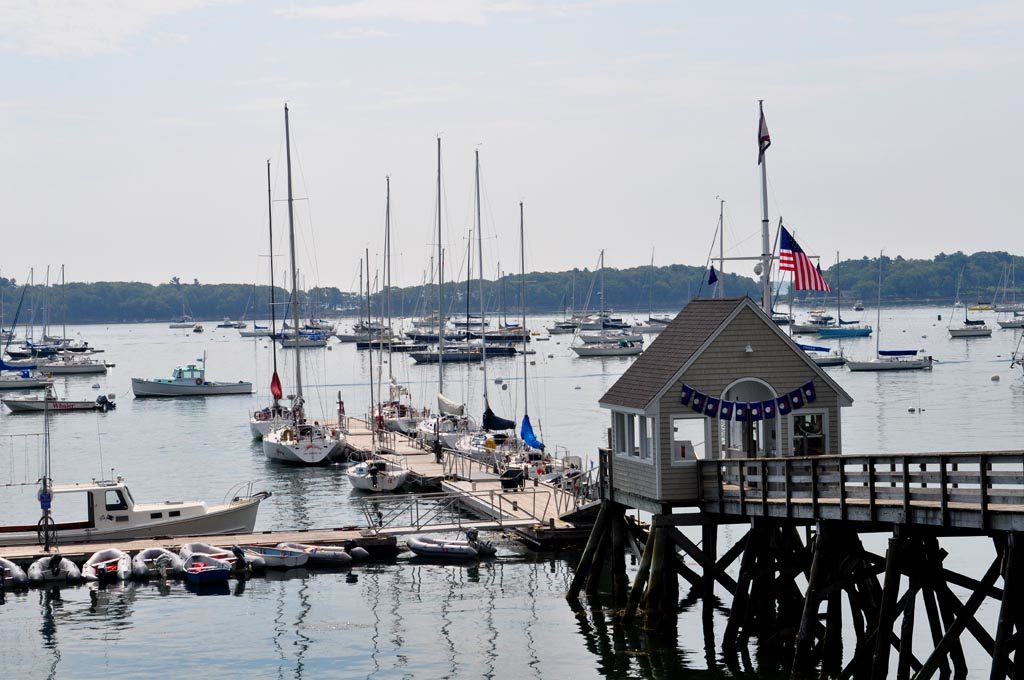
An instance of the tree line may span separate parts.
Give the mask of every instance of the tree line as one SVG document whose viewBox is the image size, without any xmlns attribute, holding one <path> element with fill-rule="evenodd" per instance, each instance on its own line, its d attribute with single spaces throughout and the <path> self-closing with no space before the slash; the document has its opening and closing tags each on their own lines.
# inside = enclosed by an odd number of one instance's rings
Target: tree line
<svg viewBox="0 0 1024 680">
<path fill-rule="evenodd" d="M 185 314 L 200 320 L 270 318 L 270 288 L 266 285 L 185 283 L 176 278 L 159 285 L 137 282 L 70 282 L 63 286 L 21 286 L 13 279 L 0 277 L 0 307 L 4 327 L 10 326 L 20 302 L 19 324 L 102 323 L 168 321 Z M 602 274 L 588 269 L 527 273 L 525 290 L 528 313 L 554 313 L 604 310 L 641 316 L 649 310 L 676 311 L 694 297 L 713 295 L 705 268 L 677 264 L 657 267 L 606 268 Z M 1015 296 L 1014 257 L 1005 251 L 992 252 L 940 254 L 930 259 L 881 258 L 882 298 L 891 302 L 949 302 L 959 295 L 964 303 Z M 368 306 L 373 318 L 386 314 L 386 293 L 374 290 L 368 303 L 364 296 L 334 287 L 319 287 L 298 293 L 301 318 L 365 314 Z M 823 273 L 832 286 L 844 299 L 873 301 L 878 293 L 879 258 L 863 258 L 834 264 Z M 393 316 L 424 316 L 437 310 L 437 284 L 403 287 L 394 287 L 389 291 Z M 488 314 L 518 315 L 520 282 L 518 274 L 484 282 L 484 296 Z M 479 310 L 478 282 L 453 281 L 445 283 L 445 314 L 458 315 Z M 751 278 L 732 274 L 718 275 L 726 295 L 759 297 L 758 283 Z M 275 287 L 276 317 L 290 316 L 288 291 Z M 795 298 L 826 302 L 817 295 L 794 291 Z M 786 298 L 786 279 L 779 286 Z"/>
</svg>

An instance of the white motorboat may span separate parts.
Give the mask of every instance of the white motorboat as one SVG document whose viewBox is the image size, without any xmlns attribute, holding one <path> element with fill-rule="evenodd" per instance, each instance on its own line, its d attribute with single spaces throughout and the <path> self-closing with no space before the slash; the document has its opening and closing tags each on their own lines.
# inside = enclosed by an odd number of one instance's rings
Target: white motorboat
<svg viewBox="0 0 1024 680">
<path fill-rule="evenodd" d="M 135 502 L 122 476 L 110 481 L 96 481 L 85 483 L 56 485 L 52 487 L 56 534 L 62 543 L 89 542 L 108 540 L 124 540 L 172 536 L 247 533 L 253 530 L 260 502 L 271 495 L 268 491 L 235 496 L 228 502 L 210 505 L 202 501 L 169 501 L 141 504 Z M 31 525 L 0 527 L 0 545 L 30 545 L 38 543 L 37 526 Z M 68 498 L 67 515 L 89 517 L 84 521 L 60 522 L 63 498 Z M 72 499 L 76 499 L 78 508 L 70 509 Z"/>
<path fill-rule="evenodd" d="M 238 321 L 225 317 L 217 326 L 217 328 L 228 329 L 243 329 L 247 326 L 246 322 L 242 321 Z"/>
<path fill-rule="evenodd" d="M 106 374 L 108 369 L 105 362 L 70 353 L 65 353 L 58 358 L 40 361 L 37 365 L 37 369 L 43 374 L 56 375 L 83 375 Z"/>
<path fill-rule="evenodd" d="M 570 347 L 579 357 L 631 356 L 641 354 L 643 350 L 643 346 L 637 343 L 621 342 L 616 343 L 590 344 Z"/>
<path fill-rule="evenodd" d="M 108 395 L 101 395 L 94 400 L 75 400 L 64 398 L 59 398 L 53 393 L 52 385 L 48 385 L 43 397 L 35 396 L 19 396 L 5 397 L 0 400 L 12 413 L 42 413 L 48 409 L 53 412 L 86 411 L 98 411 L 105 412 L 116 407 L 114 400 L 116 395 L 112 393 Z"/>
<path fill-rule="evenodd" d="M 332 462 L 342 453 L 345 436 L 338 428 L 330 428 L 317 424 L 289 422 L 284 426 L 266 433 L 263 437 L 262 449 L 268 459 L 279 462 L 308 465 L 316 465 Z"/>
<path fill-rule="evenodd" d="M 165 578 L 169 576 L 179 577 L 185 575 L 183 562 L 180 556 L 162 547 L 152 547 L 141 551 L 132 558 L 132 577 L 139 579 L 144 579 L 156 575 Z"/>
<path fill-rule="evenodd" d="M 195 326 L 195 321 L 182 321 L 180 322 L 174 322 L 170 323 L 168 327 L 171 329 L 189 329 Z"/>
<path fill-rule="evenodd" d="M 94 553 L 84 564 L 82 570 L 82 577 L 87 581 L 124 581 L 131 577 L 131 562 L 128 554 L 116 548 L 108 548 Z"/>
<path fill-rule="evenodd" d="M 191 333 L 196 333 L 196 334 L 205 332 L 204 331 L 204 329 L 202 325 L 197 323 L 193 325 Z"/>
<path fill-rule="evenodd" d="M 401 489 L 408 477 L 409 470 L 397 464 L 381 458 L 366 461 L 350 466 L 346 471 L 346 475 L 353 488 L 370 492 L 396 491 Z"/>
<path fill-rule="evenodd" d="M 170 378 L 156 378 L 150 379 L 132 378 L 132 389 L 135 397 L 214 396 L 248 394 L 252 394 L 252 383 L 243 381 L 233 382 L 217 382 L 207 381 L 205 377 L 206 361 L 205 356 L 199 360 L 200 364 L 189 364 L 184 367 L 176 367 Z"/>
<path fill-rule="evenodd" d="M 74 562 L 59 553 L 55 553 L 38 559 L 31 564 L 27 570 L 28 579 L 30 584 L 39 585 L 50 583 L 76 583 L 82 580 L 82 572 Z"/>
</svg>

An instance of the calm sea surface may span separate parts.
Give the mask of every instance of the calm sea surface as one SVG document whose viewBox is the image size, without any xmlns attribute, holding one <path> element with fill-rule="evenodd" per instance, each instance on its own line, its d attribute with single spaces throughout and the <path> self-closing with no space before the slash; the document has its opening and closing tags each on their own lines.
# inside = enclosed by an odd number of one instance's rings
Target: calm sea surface
<svg viewBox="0 0 1024 680">
<path fill-rule="evenodd" d="M 130 584 L 103 590 L 94 605 L 87 586 L 9 595 L 0 610 L 0 676 L 14 678 L 226 674 L 251 677 L 472 678 L 720 677 L 727 674 L 718 654 L 706 647 L 700 604 L 686 607 L 669 639 L 654 640 L 614 628 L 602 610 L 573 611 L 563 598 L 574 568 L 577 553 L 535 554 L 499 534 L 491 537 L 500 544 L 499 559 L 469 568 L 420 564 L 407 553 L 390 563 L 357 566 L 346 572 L 293 572 L 232 584 L 222 592 L 194 593 L 178 582 L 167 587 Z M 297 468 L 269 464 L 248 432 L 248 412 L 266 403 L 271 353 L 265 340 L 246 340 L 209 322 L 203 335 L 168 329 L 166 324 L 83 326 L 68 331 L 107 351 L 100 357 L 117 365 L 105 376 L 59 378 L 58 391 L 71 397 L 93 398 L 100 393 L 115 393 L 119 408 L 107 414 L 67 413 L 51 417 L 53 475 L 58 484 L 122 474 L 139 502 L 197 498 L 220 502 L 235 483 L 251 481 L 274 494 L 260 509 L 257 530 L 331 527 L 366 523 L 341 467 Z M 890 374 L 828 369 L 856 401 L 843 415 L 843 445 L 846 452 L 960 451 L 1020 448 L 1024 430 L 1024 380 L 1009 364 L 1021 332 L 998 330 L 993 313 L 983 314 L 995 328 L 991 339 L 951 340 L 945 329 L 950 309 L 914 307 L 883 309 L 882 348 L 924 348 L 940 361 L 933 371 Z M 529 378 L 530 415 L 545 441 L 592 459 L 606 436 L 607 418 L 596 402 L 633 359 L 578 359 L 562 335 L 549 341 L 531 343 Z M 43 420 L 35 415 L 12 416 L 5 408 L 0 416 L 0 523 L 34 521 L 38 515 L 34 487 L 19 484 L 37 478 Z M 332 350 L 302 350 L 309 412 L 331 415 L 339 391 L 350 415 L 366 411 L 369 403 L 369 354 L 335 343 Z M 174 367 L 200 358 L 206 352 L 210 380 L 253 380 L 259 396 L 137 401 L 131 396 L 130 377 L 167 376 Z M 500 416 L 522 416 L 522 358 L 487 362 L 489 401 Z M 454 365 L 445 368 L 446 394 L 480 412 L 484 378 L 479 366 Z M 397 354 L 390 369 L 420 404 L 432 403 L 437 391 L 437 367 L 419 367 Z M 992 559 L 991 545 L 977 538 L 946 541 L 949 567 L 977 576 Z M 988 675 L 988 655 L 966 640 L 971 676 Z M 843 342 L 848 357 L 869 358 L 874 353 L 874 338 Z M 286 393 L 294 383 L 291 351 L 277 352 Z M 772 661 L 761 659 L 751 641 L 752 668 L 772 677 Z M 716 641 L 726 623 L 724 609 L 712 615 L 710 637 Z M 978 615 L 983 624 L 993 624 L 997 609 L 988 601 Z M 866 547 L 883 552 L 885 536 L 868 536 Z M 731 526 L 719 540 L 727 545 L 743 533 Z M 538 329 L 551 320 L 537 317 L 527 324 Z M 387 381 L 389 365 L 373 363 Z M 873 322 L 873 309 L 861 314 Z"/>
</svg>

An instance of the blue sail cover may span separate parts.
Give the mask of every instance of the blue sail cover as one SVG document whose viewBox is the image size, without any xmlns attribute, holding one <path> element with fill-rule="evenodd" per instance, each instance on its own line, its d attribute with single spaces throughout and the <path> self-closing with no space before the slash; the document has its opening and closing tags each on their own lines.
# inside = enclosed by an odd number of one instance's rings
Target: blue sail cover
<svg viewBox="0 0 1024 680">
<path fill-rule="evenodd" d="M 797 343 L 797 345 L 800 349 L 805 351 L 826 352 L 830 352 L 832 348 Z"/>
<path fill-rule="evenodd" d="M 13 366 L 6 363 L 0 360 L 0 371 L 4 370 L 11 371 L 35 370 L 38 367 L 36 365 L 24 366 Z"/>
<path fill-rule="evenodd" d="M 918 354 L 918 350 L 879 350 L 878 353 L 881 356 L 899 357 L 902 356 L 914 356 Z"/>
<path fill-rule="evenodd" d="M 532 448 L 542 451 L 545 449 L 545 445 L 537 439 L 528 415 L 524 415 L 521 427 L 521 439 L 525 442 Z"/>
</svg>

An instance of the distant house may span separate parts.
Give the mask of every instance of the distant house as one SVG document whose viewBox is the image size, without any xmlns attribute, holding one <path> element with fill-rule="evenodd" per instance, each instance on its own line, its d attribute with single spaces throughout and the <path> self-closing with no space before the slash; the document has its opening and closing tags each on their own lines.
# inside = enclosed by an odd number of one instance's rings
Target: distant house
<svg viewBox="0 0 1024 680">
<path fill-rule="evenodd" d="M 699 500 L 697 459 L 830 454 L 841 453 L 841 407 L 851 406 L 852 400 L 842 387 L 816 364 L 749 298 L 694 300 L 687 305 L 599 401 L 611 414 L 610 496 L 618 502 L 657 513 L 674 506 L 695 505 Z"/>
</svg>

